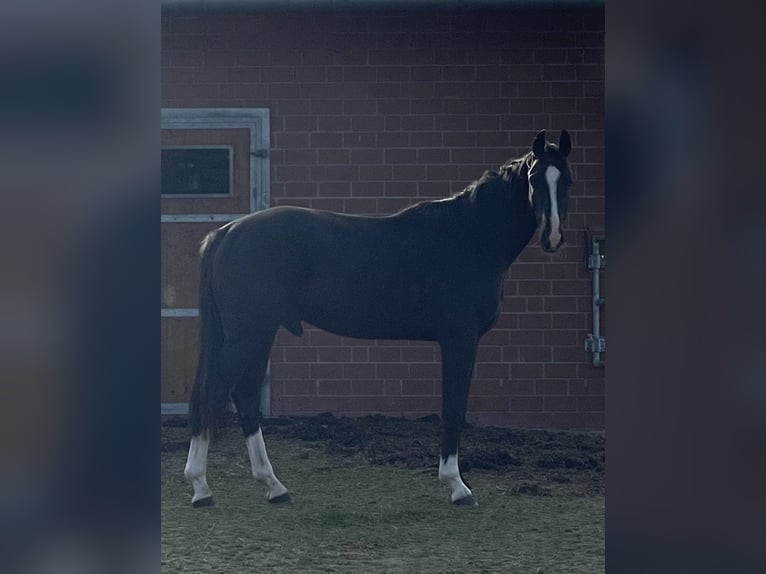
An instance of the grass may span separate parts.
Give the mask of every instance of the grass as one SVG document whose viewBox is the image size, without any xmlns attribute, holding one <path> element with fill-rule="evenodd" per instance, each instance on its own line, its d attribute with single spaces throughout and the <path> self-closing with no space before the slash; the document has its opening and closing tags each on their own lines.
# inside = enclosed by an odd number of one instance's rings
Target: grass
<svg viewBox="0 0 766 574">
<path fill-rule="evenodd" d="M 289 487 L 294 502 L 278 506 L 267 503 L 264 488 L 251 478 L 244 442 L 237 433 L 232 433 L 210 449 L 208 477 L 217 505 L 196 510 L 190 505 L 191 489 L 182 476 L 186 452 L 180 448 L 162 453 L 162 572 L 167 573 L 325 573 L 455 573 L 594 574 L 604 571 L 604 495 L 578 496 L 555 492 L 550 496 L 521 495 L 504 473 L 473 471 L 467 477 L 480 505 L 476 508 L 451 506 L 447 492 L 437 480 L 435 469 L 413 469 L 372 465 L 358 457 L 332 456 L 317 444 L 266 435 L 267 448 L 278 477 Z M 162 429 L 167 432 L 186 429 Z"/>
</svg>

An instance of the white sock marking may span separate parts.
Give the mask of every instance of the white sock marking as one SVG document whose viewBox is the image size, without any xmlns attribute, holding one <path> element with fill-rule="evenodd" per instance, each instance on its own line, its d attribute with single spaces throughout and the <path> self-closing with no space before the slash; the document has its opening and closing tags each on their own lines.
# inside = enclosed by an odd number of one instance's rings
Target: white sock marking
<svg viewBox="0 0 766 574">
<path fill-rule="evenodd" d="M 446 462 L 440 457 L 439 471 L 438 474 L 440 481 L 447 484 L 451 491 L 451 502 L 467 497 L 472 496 L 470 489 L 464 484 L 460 476 L 458 462 L 458 455 L 457 454 L 448 456 Z"/>
<path fill-rule="evenodd" d="M 253 477 L 267 486 L 268 492 L 267 496 L 269 500 L 273 499 L 287 493 L 287 488 L 279 481 L 275 475 L 267 454 L 261 430 L 260 428 L 256 433 L 248 437 L 246 441 L 248 452 L 250 458 Z"/>
<path fill-rule="evenodd" d="M 208 486 L 206 478 L 206 466 L 209 443 L 206 433 L 193 436 L 191 440 L 187 461 L 184 472 L 185 477 L 192 485 L 194 489 L 194 494 L 192 500 L 193 503 L 201 499 L 207 498 L 211 496 L 211 492 Z"/>
<path fill-rule="evenodd" d="M 554 166 L 551 165 L 546 168 L 545 177 L 549 188 L 551 208 L 551 214 L 550 218 L 551 226 L 551 230 L 549 238 L 551 248 L 556 248 L 559 244 L 561 240 L 559 210 L 558 212 L 557 196 L 556 192 L 557 188 L 557 184 L 561 174 L 560 170 Z"/>
</svg>

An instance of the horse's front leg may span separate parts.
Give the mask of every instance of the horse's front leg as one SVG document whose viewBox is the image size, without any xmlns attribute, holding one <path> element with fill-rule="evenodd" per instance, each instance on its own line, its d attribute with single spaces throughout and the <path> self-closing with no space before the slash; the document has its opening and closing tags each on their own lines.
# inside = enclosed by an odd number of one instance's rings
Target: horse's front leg
<svg viewBox="0 0 766 574">
<path fill-rule="evenodd" d="M 442 440 L 438 479 L 450 487 L 452 503 L 460 505 L 476 505 L 471 491 L 463 480 L 459 469 L 458 456 L 460 434 L 465 422 L 466 407 L 478 344 L 478 338 L 472 330 L 468 329 L 459 335 L 448 338 L 440 342 L 442 359 Z"/>
</svg>

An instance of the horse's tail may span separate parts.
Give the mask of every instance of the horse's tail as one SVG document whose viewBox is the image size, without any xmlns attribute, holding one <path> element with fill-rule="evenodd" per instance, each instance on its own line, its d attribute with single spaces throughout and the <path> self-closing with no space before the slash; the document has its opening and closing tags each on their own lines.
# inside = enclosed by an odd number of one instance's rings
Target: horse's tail
<svg viewBox="0 0 766 574">
<path fill-rule="evenodd" d="M 228 228 L 223 227 L 206 235 L 201 244 L 201 266 L 199 290 L 199 309 L 200 325 L 198 365 L 189 408 L 189 419 L 192 435 L 197 435 L 207 430 L 213 438 L 227 410 L 229 397 L 228 390 L 224 389 L 217 372 L 216 361 L 222 347 L 224 336 L 220 313 L 213 296 L 212 281 L 214 256 L 222 239 L 226 235 Z"/>
</svg>

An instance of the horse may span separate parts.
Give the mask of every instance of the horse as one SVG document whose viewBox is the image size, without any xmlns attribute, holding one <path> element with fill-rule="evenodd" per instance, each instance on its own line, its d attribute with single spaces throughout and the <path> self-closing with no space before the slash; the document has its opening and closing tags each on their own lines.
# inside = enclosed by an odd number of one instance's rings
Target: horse
<svg viewBox="0 0 766 574">
<path fill-rule="evenodd" d="M 358 216 L 290 206 L 277 206 L 239 218 L 208 234 L 202 242 L 199 296 L 200 322 L 200 356 L 189 409 L 191 440 L 184 475 L 193 487 L 193 507 L 214 504 L 206 476 L 207 449 L 232 402 L 238 415 L 250 459 L 253 478 L 265 485 L 268 502 L 277 503 L 291 500 L 287 489 L 275 474 L 267 454 L 261 428 L 261 391 L 275 334 L 281 326 L 300 337 L 305 322 L 332 333 L 353 338 L 435 341 L 440 345 L 442 370 L 441 448 L 438 479 L 449 487 L 452 504 L 477 505 L 472 492 L 463 480 L 458 463 L 459 443 L 479 340 L 494 325 L 501 311 L 505 273 L 539 228 L 541 249 L 554 253 L 564 242 L 562 227 L 572 175 L 567 157 L 572 147 L 569 133 L 562 129 L 558 144 L 547 143 L 544 129 L 537 134 L 527 155 L 506 161 L 497 171 L 488 171 L 452 197 L 420 202 L 389 216 Z"/>
</svg>

